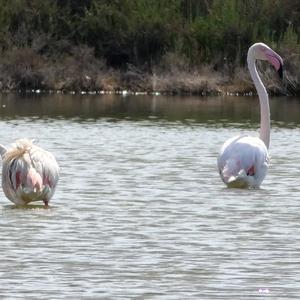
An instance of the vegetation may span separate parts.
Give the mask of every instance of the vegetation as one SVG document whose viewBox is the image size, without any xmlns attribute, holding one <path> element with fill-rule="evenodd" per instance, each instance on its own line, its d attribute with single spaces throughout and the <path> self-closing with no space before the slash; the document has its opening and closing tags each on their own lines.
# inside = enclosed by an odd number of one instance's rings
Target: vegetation
<svg viewBox="0 0 300 300">
<path fill-rule="evenodd" d="M 268 88 L 275 93 L 283 93 L 296 94 L 300 92 L 299 74 L 300 58 L 300 8 L 299 1 L 287 0 L 103 0 L 0 0 L 0 89 L 5 90 L 51 89 L 70 90 L 117 89 L 150 90 L 157 89 L 163 91 L 202 93 L 233 91 L 238 90 L 242 92 L 253 89 L 245 68 L 247 49 L 253 42 L 264 41 L 279 52 L 283 56 L 286 63 L 286 82 L 282 85 L 267 75 Z"/>
</svg>

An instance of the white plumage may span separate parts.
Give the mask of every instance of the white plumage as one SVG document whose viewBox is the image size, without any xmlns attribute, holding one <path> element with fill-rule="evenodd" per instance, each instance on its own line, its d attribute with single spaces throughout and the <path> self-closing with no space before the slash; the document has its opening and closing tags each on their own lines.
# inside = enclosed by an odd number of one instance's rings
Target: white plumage
<svg viewBox="0 0 300 300">
<path fill-rule="evenodd" d="M 0 153 L 3 159 L 2 176 L 2 185 L 5 195 L 9 200 L 18 205 L 22 205 L 41 200 L 47 205 L 54 193 L 59 177 L 59 167 L 53 155 L 49 152 L 33 144 L 33 141 L 26 139 L 21 139 L 16 141 L 14 145 L 8 150 L 0 144 Z"/>
<path fill-rule="evenodd" d="M 266 146 L 260 138 L 248 136 L 237 136 L 230 139 L 226 142 L 221 149 L 220 155 L 218 159 L 218 167 L 222 180 L 230 187 L 237 187 L 241 188 L 248 187 L 255 188 L 259 187 L 267 173 L 268 167 L 268 152 Z"/>
<path fill-rule="evenodd" d="M 260 137 L 254 137 L 243 135 L 234 137 L 225 142 L 221 149 L 217 162 L 220 175 L 222 180 L 228 187 L 247 188 L 258 188 L 265 177 L 268 169 L 268 150 L 270 138 L 270 115 L 268 95 L 264 86 L 257 72 L 255 64 L 256 60 L 266 60 L 271 63 L 282 78 L 282 68 L 283 60 L 279 55 L 266 45 L 262 43 L 256 43 L 249 48 L 247 59 L 249 71 L 258 93 L 260 104 L 261 118 L 260 133 Z"/>
</svg>

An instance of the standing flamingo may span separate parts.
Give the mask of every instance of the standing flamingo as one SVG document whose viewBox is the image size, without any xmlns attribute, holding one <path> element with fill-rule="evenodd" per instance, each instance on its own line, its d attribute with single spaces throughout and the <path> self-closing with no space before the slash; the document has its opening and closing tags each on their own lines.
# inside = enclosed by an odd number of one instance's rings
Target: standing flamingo
<svg viewBox="0 0 300 300">
<path fill-rule="evenodd" d="M 2 187 L 7 198 L 14 203 L 18 205 L 25 205 L 31 202 L 42 200 L 47 207 L 51 197 L 53 196 L 59 177 L 59 167 L 53 155 L 49 152 L 33 144 L 33 141 L 26 139 L 21 139 L 16 141 L 12 148 L 7 150 L 4 146 L 0 145 L 0 153 L 3 159 L 2 178 Z"/>
<path fill-rule="evenodd" d="M 218 159 L 218 167 L 220 175 L 223 181 L 228 187 L 249 188 L 258 188 L 266 175 L 268 167 L 268 151 L 270 139 L 270 114 L 268 94 L 258 74 L 255 64 L 256 60 L 266 60 L 273 65 L 281 78 L 283 74 L 283 68 L 282 70 L 283 60 L 279 55 L 266 45 L 262 43 L 256 43 L 249 48 L 247 58 L 248 67 L 252 79 L 256 88 L 259 97 L 261 117 L 260 132 L 259 138 L 246 135 L 236 136 L 226 141 L 222 147 Z"/>
</svg>

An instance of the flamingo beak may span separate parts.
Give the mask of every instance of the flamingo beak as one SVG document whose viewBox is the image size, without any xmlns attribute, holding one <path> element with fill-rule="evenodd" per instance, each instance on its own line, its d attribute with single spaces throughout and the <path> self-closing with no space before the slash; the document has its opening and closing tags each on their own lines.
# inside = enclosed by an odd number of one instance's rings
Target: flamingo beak
<svg viewBox="0 0 300 300">
<path fill-rule="evenodd" d="M 283 59 L 275 52 L 271 49 L 267 49 L 266 51 L 265 49 L 265 54 L 266 58 L 275 68 L 278 73 L 280 78 L 282 79 L 283 77 Z"/>
<path fill-rule="evenodd" d="M 279 75 L 280 79 L 283 79 L 283 66 L 280 62 L 280 66 L 278 70 L 277 71 Z"/>
</svg>

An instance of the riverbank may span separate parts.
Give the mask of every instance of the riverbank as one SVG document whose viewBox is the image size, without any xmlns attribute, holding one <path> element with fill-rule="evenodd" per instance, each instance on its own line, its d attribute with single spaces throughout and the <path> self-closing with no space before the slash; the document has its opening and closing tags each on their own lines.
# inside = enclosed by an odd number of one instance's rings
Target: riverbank
<svg viewBox="0 0 300 300">
<path fill-rule="evenodd" d="M 123 91 L 130 93 L 150 93 L 196 95 L 224 95 L 228 94 L 245 95 L 256 93 L 247 68 L 227 66 L 223 62 L 221 69 L 217 63 L 196 66 L 192 67 L 172 54 L 167 55 L 160 65 L 149 68 L 139 68 L 129 64 L 124 69 L 114 69 L 107 66 L 103 60 L 97 59 L 89 48 L 83 47 L 77 47 L 72 54 L 57 58 L 42 56 L 31 48 L 16 49 L 3 54 L 0 60 L 0 92 L 7 92 L 18 91 L 22 92 L 35 91 L 54 91 L 80 93 L 93 93 L 104 91 L 113 93 Z M 300 89 L 300 81 L 297 71 L 300 65 L 298 61 L 286 59 L 286 67 L 283 81 L 281 81 L 275 71 L 267 64 L 259 63 L 258 68 L 269 93 L 275 95 L 299 95 Z"/>
</svg>

